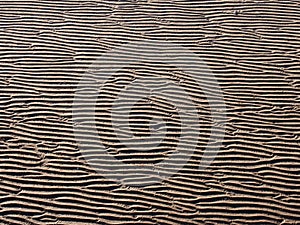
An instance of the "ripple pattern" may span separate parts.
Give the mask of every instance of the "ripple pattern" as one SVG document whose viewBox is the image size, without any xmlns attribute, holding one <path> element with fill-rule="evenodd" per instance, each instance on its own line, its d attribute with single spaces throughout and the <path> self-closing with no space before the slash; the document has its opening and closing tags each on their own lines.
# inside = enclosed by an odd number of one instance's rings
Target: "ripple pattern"
<svg viewBox="0 0 300 225">
<path fill-rule="evenodd" d="M 69 0 L 23 0 L 19 1 L 5 0 L 0 7 L 0 197 L 0 224 L 206 224 L 279 224 L 286 225 L 299 224 L 300 206 L 300 96 L 300 2 L 295 0 L 221 0 L 185 1 L 129 0 L 123 1 L 93 0 L 89 1 Z M 170 104 L 162 99 L 143 100 L 138 103 L 131 114 L 132 129 L 145 139 L 149 133 L 149 126 L 144 123 L 154 116 L 167 120 L 168 128 L 164 144 L 155 151 L 129 151 L 118 142 L 108 118 L 108 111 L 112 100 L 121 88 L 130 83 L 137 76 L 146 76 L 153 74 L 180 82 L 196 103 L 201 127 L 196 149 L 188 163 L 174 175 L 161 183 L 141 188 L 129 187 L 115 182 L 102 176 L 89 165 L 80 152 L 73 132 L 72 105 L 78 82 L 94 60 L 106 52 L 126 42 L 140 40 L 145 38 L 168 41 L 186 47 L 204 60 L 217 79 L 222 90 L 227 109 L 226 133 L 219 152 L 213 162 L 205 169 L 199 171 L 199 164 L 212 129 L 217 136 L 219 127 L 213 122 L 205 95 L 193 81 L 179 71 L 161 62 L 149 62 L 126 68 L 116 74 L 115 79 L 108 82 L 97 102 L 96 120 L 101 140 L 117 158 L 129 163 L 157 163 L 170 153 L 177 144 L 180 125 L 176 111 Z M 204 82 L 206 89 L 213 93 L 209 79 Z M 97 141 L 92 134 L 86 137 L 92 144 Z"/>
</svg>

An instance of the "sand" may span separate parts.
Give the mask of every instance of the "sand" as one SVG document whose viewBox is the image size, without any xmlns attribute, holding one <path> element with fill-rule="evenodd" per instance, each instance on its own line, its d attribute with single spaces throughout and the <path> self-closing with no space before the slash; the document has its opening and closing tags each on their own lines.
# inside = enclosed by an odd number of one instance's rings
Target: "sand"
<svg viewBox="0 0 300 225">
<path fill-rule="evenodd" d="M 201 1 L 70 1 L 23 0 L 2 2 L 0 9 L 0 162 L 0 224 L 7 224 L 286 224 L 298 224 L 300 212 L 300 172 L 299 144 L 300 124 L 299 98 L 300 72 L 300 7 L 298 1 L 239 0 Z M 197 81 L 174 65 L 170 65 L 164 60 L 146 60 L 123 67 L 113 75 L 101 80 L 89 71 L 101 56 L 119 47 L 144 40 L 154 40 L 160 43 L 169 42 L 186 49 L 203 61 L 214 78 L 207 77 Z M 110 120 L 111 111 L 118 96 L 130 83 L 134 87 L 143 87 L 146 83 L 157 87 L 155 94 L 166 87 L 157 83 L 165 78 L 184 89 L 189 98 L 177 91 L 170 93 L 170 99 L 177 99 L 177 106 L 162 95 L 142 98 L 130 107 L 126 106 L 139 96 L 146 93 L 144 89 L 135 88 L 114 110 L 121 108 L 118 119 Z M 87 115 L 85 106 L 73 102 L 83 77 L 87 77 L 93 85 L 102 85 L 99 93 L 92 92 L 86 96 L 98 95 L 95 104 L 95 112 Z M 150 182 L 142 178 L 127 175 L 139 173 L 139 168 L 148 168 L 148 172 L 161 162 L 168 162 L 167 167 L 154 174 Z M 190 129 L 182 129 L 182 119 L 189 121 L 196 116 L 180 117 L 180 107 L 185 107 L 198 114 L 198 124 L 192 123 Z M 207 93 L 221 98 L 213 105 L 227 114 L 214 119 Z M 180 160 L 164 161 L 176 151 L 179 144 L 188 156 L 181 166 Z M 77 124 L 83 124 L 82 129 L 92 126 L 84 119 L 93 114 L 97 133 L 84 131 L 78 136 Z M 147 140 L 151 133 L 161 134 L 161 144 L 153 146 L 156 139 Z M 100 142 L 112 158 L 107 158 L 97 151 Z M 126 114 L 130 129 L 123 129 L 120 118 Z M 80 146 L 79 138 L 89 144 L 88 155 Z M 155 80 L 143 81 L 139 86 L 133 81 L 153 76 Z M 127 165 L 126 170 L 119 169 L 112 159 Z M 128 59 L 132 52 L 145 49 L 132 47 L 128 52 Z M 207 147 L 210 140 L 215 140 L 208 155 Z M 102 160 L 100 170 L 98 161 L 89 161 L 94 157 Z M 209 163 L 204 167 L 199 167 L 203 158 Z M 181 134 L 191 139 L 180 139 Z M 159 175 L 167 177 L 159 181 Z M 117 178 L 126 172 L 125 177 Z M 108 62 L 108 67 L 115 68 Z"/>
</svg>

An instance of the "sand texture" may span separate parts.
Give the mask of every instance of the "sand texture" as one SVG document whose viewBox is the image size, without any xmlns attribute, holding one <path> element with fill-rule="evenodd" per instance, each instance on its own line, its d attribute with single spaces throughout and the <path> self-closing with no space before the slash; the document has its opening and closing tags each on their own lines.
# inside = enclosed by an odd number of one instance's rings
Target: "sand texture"
<svg viewBox="0 0 300 225">
<path fill-rule="evenodd" d="M 149 224 L 232 224 L 236 225 L 257 224 L 300 224 L 300 34 L 300 1 L 268 0 L 139 1 L 29 0 L 12 1 L 8 0 L 0 2 L 0 224 Z M 203 78 L 200 86 L 186 74 L 164 60 L 146 60 L 123 67 L 112 76 L 106 79 L 95 103 L 95 123 L 98 133 L 84 132 L 81 137 L 89 143 L 88 157 L 84 157 L 74 131 L 74 109 L 78 110 L 79 123 L 89 116 L 78 102 L 73 102 L 82 77 L 87 76 L 93 84 L 98 84 L 95 75 L 86 72 L 98 58 L 118 47 L 141 40 L 154 40 L 161 43 L 170 42 L 188 50 L 205 62 L 215 80 L 209 77 Z M 177 99 L 178 107 L 174 106 L 171 101 L 162 97 L 143 98 L 129 110 L 124 100 L 122 107 L 129 116 L 130 131 L 136 136 L 128 136 L 121 126 L 113 126 L 110 116 L 111 109 L 119 93 L 132 83 L 145 77 L 151 79 L 146 83 L 162 89 L 156 82 L 167 78 L 184 89 L 196 108 L 200 129 L 181 129 L 180 107 L 184 107 L 188 99 L 174 90 L 170 97 Z M 114 168 L 106 177 L 87 160 L 97 154 L 97 145 L 100 141 L 112 157 L 128 165 L 128 171 L 138 171 L 141 165 L 145 168 L 163 161 L 180 144 L 191 157 L 182 165 L 175 160 L 168 162 L 167 179 L 151 184 L 136 178 L 115 182 L 113 178 L 123 171 Z M 221 118 L 225 124 L 224 133 L 212 117 L 209 102 L 205 93 L 216 93 L 216 81 L 221 91 L 223 102 L 226 106 L 226 117 Z M 205 168 L 199 168 L 211 135 L 215 137 L 218 150 L 216 157 L 207 155 L 206 160 L 213 159 Z M 154 131 L 164 133 L 162 144 L 153 147 L 147 137 Z M 137 88 L 127 99 L 139 97 L 144 90 Z M 197 134 L 198 138 L 185 141 L 179 138 L 181 134 L 188 136 Z M 113 165 L 112 158 L 103 158 L 108 168 Z M 116 129 L 120 129 L 120 136 L 116 135 Z M 132 51 L 144 50 L 132 47 Z M 153 118 L 155 122 L 148 128 Z"/>
</svg>

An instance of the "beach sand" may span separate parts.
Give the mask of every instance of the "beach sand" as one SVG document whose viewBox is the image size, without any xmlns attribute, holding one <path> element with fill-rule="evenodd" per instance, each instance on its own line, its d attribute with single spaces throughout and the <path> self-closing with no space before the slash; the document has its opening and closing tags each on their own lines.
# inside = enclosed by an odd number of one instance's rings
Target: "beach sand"
<svg viewBox="0 0 300 225">
<path fill-rule="evenodd" d="M 300 212 L 300 157 L 299 153 L 300 133 L 300 52 L 300 6 L 298 1 L 239 0 L 197 1 L 84 1 L 31 0 L 12 1 L 1 2 L 0 13 L 0 196 L 0 224 L 206 224 L 298 224 Z M 125 66 L 102 84 L 95 106 L 95 123 L 98 133 L 82 133 L 82 137 L 94 150 L 90 155 L 97 154 L 97 143 L 101 143 L 115 159 L 126 164 L 133 171 L 164 161 L 180 143 L 191 157 L 176 171 L 171 170 L 180 164 L 176 160 L 168 163 L 170 176 L 158 182 L 141 187 L 128 185 L 125 180 L 117 182 L 112 178 L 123 171 L 112 170 L 110 176 L 105 176 L 83 155 L 74 131 L 74 107 L 80 111 L 80 105 L 74 105 L 74 97 L 81 79 L 97 58 L 125 44 L 148 39 L 162 43 L 169 42 L 187 49 L 204 62 L 215 79 L 205 78 L 200 86 L 187 74 L 175 66 L 159 60 L 145 61 Z M 178 107 L 162 97 L 146 96 L 126 111 L 126 101 L 121 103 L 129 116 L 130 130 L 120 130 L 121 137 L 116 135 L 116 127 L 112 126 L 110 117 L 111 109 L 119 93 L 135 80 L 153 75 L 158 80 L 167 79 L 184 88 L 197 111 L 199 122 L 197 137 L 185 142 L 179 136 L 195 134 L 181 127 L 180 107 L 185 104 L 185 99 L 175 91 L 173 97 L 178 99 Z M 226 117 L 222 118 L 224 135 L 212 117 L 210 104 L 205 93 L 216 93 L 212 82 L 217 82 L 226 108 Z M 198 168 L 211 136 L 216 137 L 217 155 L 206 157 L 212 161 L 204 168 Z M 147 137 L 154 131 L 163 133 L 161 144 L 152 148 L 148 146 Z M 135 134 L 126 143 L 131 144 L 136 151 L 124 144 L 129 131 Z M 136 89 L 128 98 L 139 97 L 143 90 Z M 132 179 L 132 184 L 143 184 L 140 179 Z M 89 77 L 97 83 L 97 79 L 91 73 Z M 107 166 L 113 165 L 108 158 Z"/>
</svg>

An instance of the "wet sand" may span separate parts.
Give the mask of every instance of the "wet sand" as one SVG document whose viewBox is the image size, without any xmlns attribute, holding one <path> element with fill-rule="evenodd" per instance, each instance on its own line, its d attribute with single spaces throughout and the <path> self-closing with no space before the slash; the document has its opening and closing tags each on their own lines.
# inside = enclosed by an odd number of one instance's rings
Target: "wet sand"
<svg viewBox="0 0 300 225">
<path fill-rule="evenodd" d="M 261 224 L 298 224 L 300 212 L 300 160 L 299 156 L 300 112 L 300 57 L 300 6 L 298 1 L 232 1 L 226 0 L 216 1 L 51 1 L 24 0 L 19 2 L 7 1 L 1 3 L 0 12 L 0 165 L 0 224 Z M 212 120 L 208 102 L 202 90 L 190 79 L 175 68 L 160 62 L 147 62 L 122 69 L 106 84 L 98 98 L 95 116 L 100 139 L 115 158 L 135 166 L 157 163 L 173 151 L 179 141 L 180 125 L 178 114 L 172 105 L 161 99 L 152 99 L 151 104 L 143 100 L 136 105 L 131 116 L 131 128 L 144 138 L 150 133 L 147 124 L 154 117 L 163 118 L 169 125 L 163 144 L 151 151 L 129 151 L 117 139 L 109 118 L 109 111 L 116 94 L 137 76 L 142 77 L 151 74 L 155 76 L 181 80 L 180 85 L 186 89 L 197 107 L 201 127 L 196 148 L 186 165 L 171 177 L 162 182 L 141 188 L 123 185 L 103 176 L 88 163 L 80 151 L 73 130 L 72 106 L 78 83 L 95 59 L 108 51 L 125 43 L 146 38 L 173 42 L 190 50 L 204 60 L 216 78 L 222 91 L 227 110 L 225 135 L 216 158 L 205 170 L 198 168 L 211 132 L 219 136 L 218 129 Z M 208 79 L 205 87 L 210 91 L 214 91 Z M 87 134 L 92 146 L 95 141 L 92 135 Z"/>
</svg>

